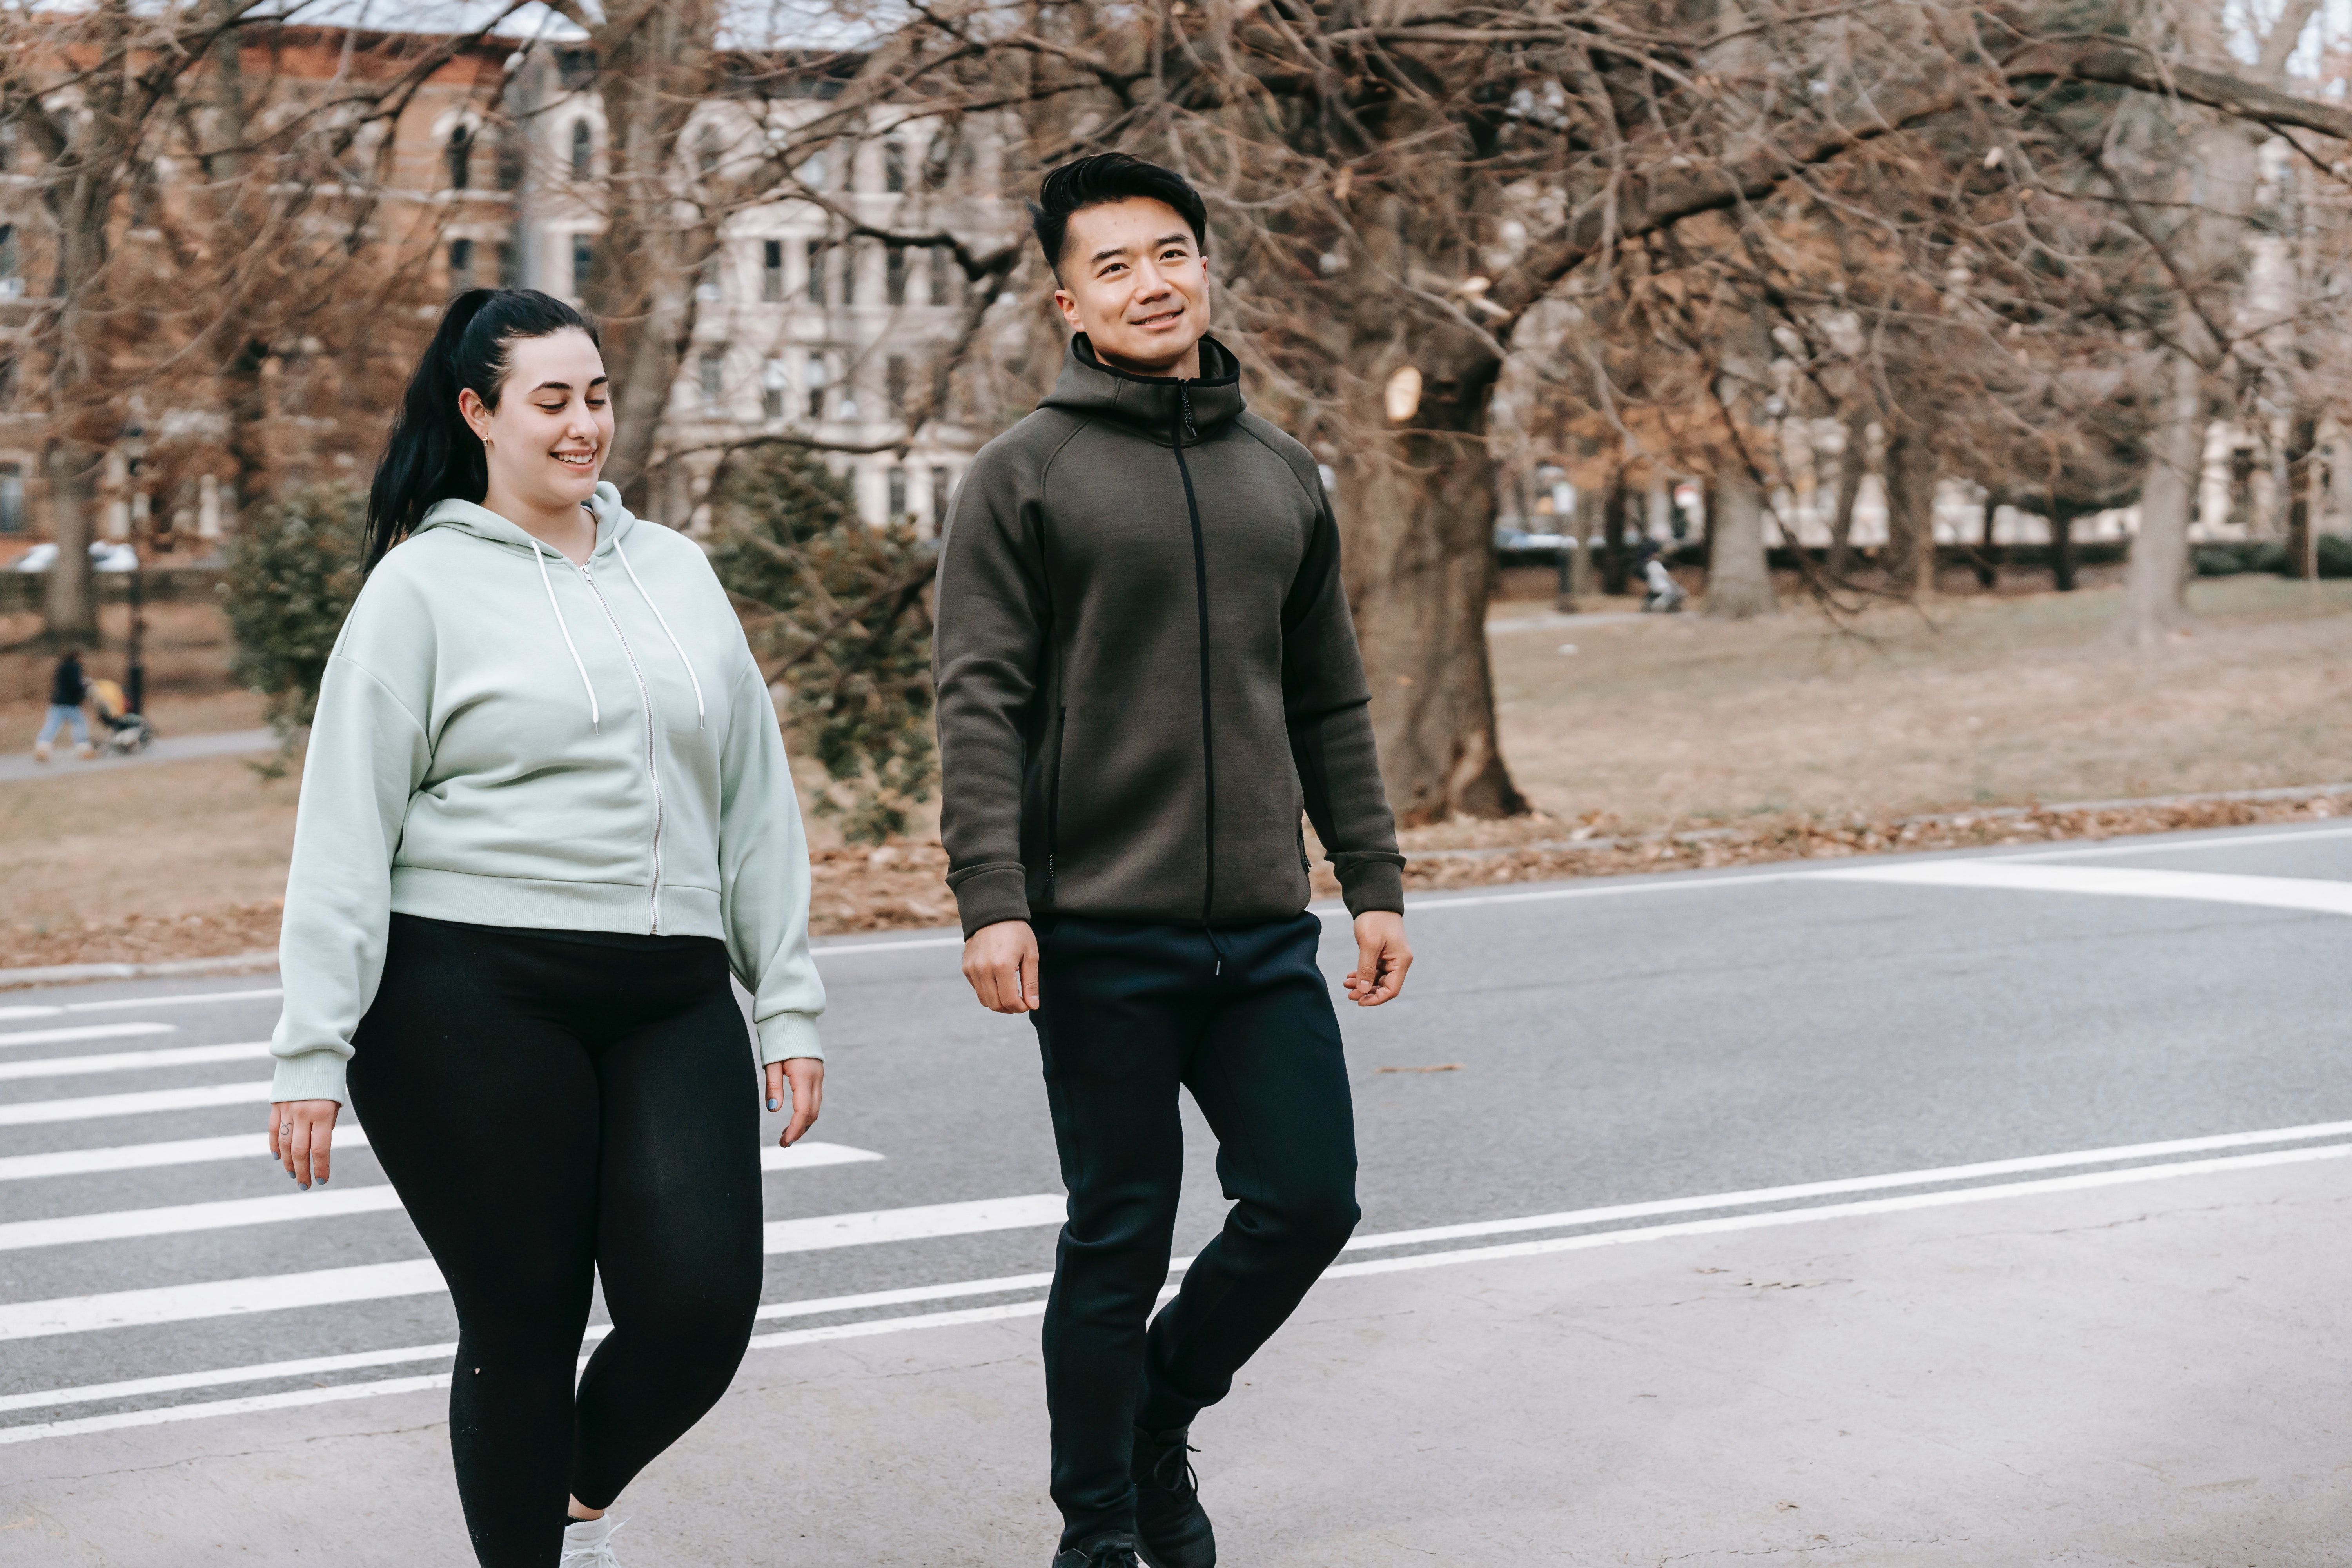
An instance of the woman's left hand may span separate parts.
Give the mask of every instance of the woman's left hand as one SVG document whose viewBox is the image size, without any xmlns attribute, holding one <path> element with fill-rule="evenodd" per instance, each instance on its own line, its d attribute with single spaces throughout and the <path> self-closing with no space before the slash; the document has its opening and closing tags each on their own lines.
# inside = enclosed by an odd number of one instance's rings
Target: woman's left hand
<svg viewBox="0 0 2352 1568">
<path fill-rule="evenodd" d="M 768 1064 L 765 1069 L 767 1105 L 771 1110 L 781 1110 L 788 1086 L 793 1114 L 780 1140 L 780 1147 L 790 1147 L 803 1138 L 819 1116 L 822 1104 L 824 1064 L 821 1058 L 801 1058 Z"/>
</svg>

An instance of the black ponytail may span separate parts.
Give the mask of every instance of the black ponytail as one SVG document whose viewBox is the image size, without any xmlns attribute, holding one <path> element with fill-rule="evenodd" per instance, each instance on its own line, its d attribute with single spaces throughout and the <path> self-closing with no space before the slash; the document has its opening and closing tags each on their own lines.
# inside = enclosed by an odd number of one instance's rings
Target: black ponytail
<svg viewBox="0 0 2352 1568">
<path fill-rule="evenodd" d="M 372 484 L 366 513 L 364 567 L 371 570 L 390 548 L 409 534 L 436 502 L 452 498 L 479 502 L 487 492 L 488 474 L 485 449 L 459 411 L 459 393 L 470 387 L 488 408 L 496 410 L 513 342 L 577 329 L 599 342 L 597 328 L 583 313 L 562 300 L 536 289 L 470 289 L 453 298 L 408 384 Z"/>
</svg>

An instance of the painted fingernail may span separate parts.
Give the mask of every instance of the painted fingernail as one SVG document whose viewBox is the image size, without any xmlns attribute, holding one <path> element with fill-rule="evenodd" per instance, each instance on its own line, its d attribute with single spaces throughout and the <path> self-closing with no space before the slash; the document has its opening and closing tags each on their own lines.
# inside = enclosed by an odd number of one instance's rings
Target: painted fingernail
<svg viewBox="0 0 2352 1568">
<path fill-rule="evenodd" d="M 781 1102 L 777 1098 L 772 1097 L 767 1101 L 768 1109 L 772 1111 L 781 1109 Z"/>
</svg>

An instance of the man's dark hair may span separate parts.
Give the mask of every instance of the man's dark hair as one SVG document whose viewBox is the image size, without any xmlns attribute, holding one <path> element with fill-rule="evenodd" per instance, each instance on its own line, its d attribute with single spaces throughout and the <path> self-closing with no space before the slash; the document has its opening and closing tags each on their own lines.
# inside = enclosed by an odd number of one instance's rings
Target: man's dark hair
<svg viewBox="0 0 2352 1568">
<path fill-rule="evenodd" d="M 1186 220 L 1202 254 L 1206 254 L 1206 205 L 1191 183 L 1176 172 L 1126 153 L 1111 153 L 1080 158 L 1051 171 L 1042 182 L 1038 201 L 1029 205 L 1033 229 L 1058 279 L 1069 217 L 1084 208 L 1139 197 L 1162 201 Z"/>
</svg>

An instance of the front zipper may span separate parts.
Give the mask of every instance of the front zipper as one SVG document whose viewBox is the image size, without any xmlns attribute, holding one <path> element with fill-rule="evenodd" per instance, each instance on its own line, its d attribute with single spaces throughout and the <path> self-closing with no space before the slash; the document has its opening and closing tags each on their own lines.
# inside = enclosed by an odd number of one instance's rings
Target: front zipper
<svg viewBox="0 0 2352 1568">
<path fill-rule="evenodd" d="M 1179 381 L 1179 415 L 1172 448 L 1183 486 L 1192 539 L 1195 567 L 1199 647 L 1200 705 L 1203 746 L 1204 788 L 1204 848 L 1206 859 L 1202 921 L 1205 929 L 1210 925 L 1214 905 L 1215 842 L 1215 779 L 1211 696 L 1210 625 L 1203 533 L 1194 489 L 1182 447 L 1187 433 L 1197 437 L 1186 384 Z M 1222 952 L 1216 967 L 1222 972 Z"/>
<path fill-rule="evenodd" d="M 1056 710 L 1055 729 L 1049 781 L 1046 857 L 1047 863 L 1044 903 L 1050 909 L 1055 902 L 1058 831 L 1058 806 L 1064 739 L 1066 732 L 1066 707 Z"/>
<path fill-rule="evenodd" d="M 583 563 L 578 569 L 614 633 L 637 684 L 646 721 L 646 750 L 654 811 L 649 922 L 650 934 L 662 935 L 661 920 L 663 805 L 659 782 L 656 717 L 648 688 L 639 666 L 617 620 L 595 583 L 589 564 Z"/>
</svg>

